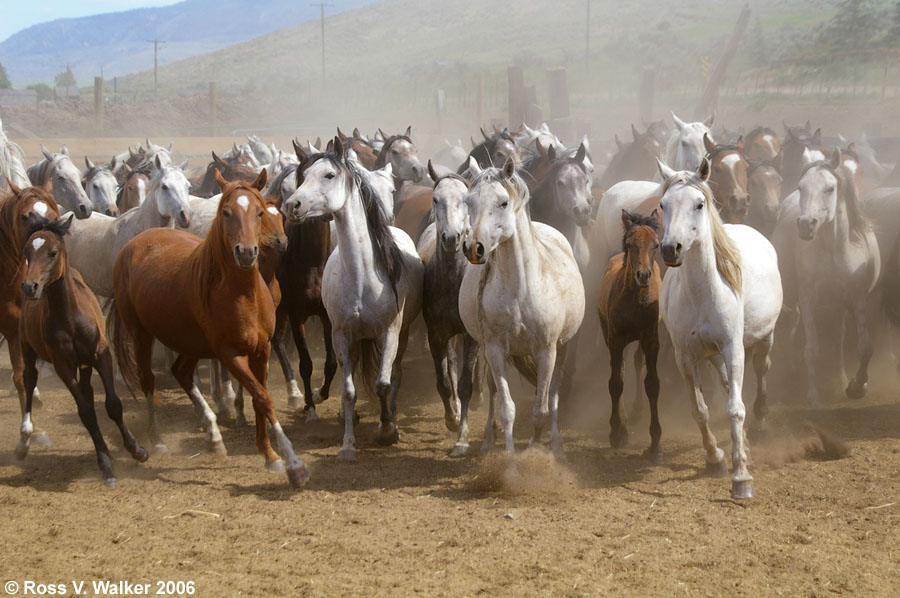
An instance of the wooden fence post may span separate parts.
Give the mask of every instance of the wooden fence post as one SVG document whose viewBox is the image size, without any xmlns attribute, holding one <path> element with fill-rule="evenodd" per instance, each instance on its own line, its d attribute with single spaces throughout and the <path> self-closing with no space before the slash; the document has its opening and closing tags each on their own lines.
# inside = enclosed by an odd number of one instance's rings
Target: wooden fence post
<svg viewBox="0 0 900 598">
<path fill-rule="evenodd" d="M 695 118 L 704 119 L 715 109 L 719 95 L 720 86 L 724 80 L 727 69 L 735 55 L 741 40 L 747 28 L 751 12 L 750 5 L 745 4 L 733 29 L 730 40 L 715 66 L 694 110 Z"/>
<path fill-rule="evenodd" d="M 217 87 L 216 82 L 209 82 L 209 89 L 208 97 L 209 103 L 209 123 L 211 132 L 211 136 L 217 136 L 217 130 L 216 126 L 217 116 Z"/>
</svg>

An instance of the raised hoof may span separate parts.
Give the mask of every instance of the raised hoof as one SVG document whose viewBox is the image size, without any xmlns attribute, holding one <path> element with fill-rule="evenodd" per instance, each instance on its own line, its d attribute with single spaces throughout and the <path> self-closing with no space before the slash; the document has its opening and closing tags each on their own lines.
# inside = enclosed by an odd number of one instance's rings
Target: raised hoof
<svg viewBox="0 0 900 598">
<path fill-rule="evenodd" d="M 306 416 L 305 420 L 307 423 L 320 420 L 320 416 L 317 413 L 314 407 L 311 407 L 304 410 Z"/>
<path fill-rule="evenodd" d="M 399 441 L 399 433 L 396 425 L 391 422 L 386 425 L 384 424 L 380 424 L 376 436 L 376 440 L 380 445 L 387 446 L 392 445 Z"/>
<path fill-rule="evenodd" d="M 106 487 L 111 488 L 116 488 L 117 486 L 117 481 L 115 477 L 107 477 L 109 478 L 104 478 L 103 483 Z"/>
<path fill-rule="evenodd" d="M 609 438 L 611 447 L 615 449 L 625 448 L 628 444 L 628 438 L 629 436 L 627 428 L 622 427 L 611 430 Z"/>
<path fill-rule="evenodd" d="M 302 466 L 298 468 L 289 470 L 288 469 L 287 474 L 290 484 L 295 488 L 300 488 L 304 487 L 310 476 L 310 474 L 306 467 Z"/>
<path fill-rule="evenodd" d="M 37 431 L 32 434 L 31 439 L 31 444 L 37 446 L 52 446 L 53 442 L 49 436 L 45 431 Z"/>
<path fill-rule="evenodd" d="M 654 464 L 661 464 L 663 461 L 663 454 L 662 450 L 660 446 L 650 447 L 644 451 L 643 456 L 647 459 Z"/>
<path fill-rule="evenodd" d="M 133 455 L 133 458 L 137 461 L 141 463 L 146 462 L 149 458 L 149 454 L 147 450 L 143 447 L 139 446 Z"/>
<path fill-rule="evenodd" d="M 227 456 L 227 450 L 223 442 L 221 441 L 210 442 L 208 451 L 215 456 L 219 457 L 223 457 Z"/>
<path fill-rule="evenodd" d="M 470 445 L 467 443 L 456 443 L 451 451 L 450 450 L 449 456 L 454 458 L 463 457 L 468 455 L 470 451 Z"/>
<path fill-rule="evenodd" d="M 151 455 L 156 458 L 163 457 L 169 454 L 169 450 L 165 444 L 161 443 L 157 443 L 152 447 L 151 451 Z"/>
<path fill-rule="evenodd" d="M 340 460 L 350 462 L 357 462 L 357 452 L 355 448 L 349 447 L 342 447 L 337 454 L 337 458 Z"/>
<path fill-rule="evenodd" d="M 728 467 L 727 463 L 724 459 L 717 463 L 707 463 L 705 471 L 708 476 L 713 477 L 726 477 L 728 474 Z"/>
<path fill-rule="evenodd" d="M 448 430 L 452 432 L 458 431 L 459 427 L 459 417 L 454 415 L 445 413 L 445 425 Z"/>
<path fill-rule="evenodd" d="M 754 492 L 752 484 L 752 480 L 744 480 L 742 481 L 733 481 L 732 488 L 732 498 L 738 500 L 744 500 L 754 498 Z"/>
<path fill-rule="evenodd" d="M 26 444 L 17 443 L 14 451 L 15 455 L 18 460 L 24 460 L 28 454 L 30 446 Z"/>
<path fill-rule="evenodd" d="M 328 395 L 323 396 L 321 387 L 313 389 L 313 402 L 316 404 L 320 404 L 328 399 Z"/>
<path fill-rule="evenodd" d="M 845 391 L 847 398 L 855 400 L 861 399 L 865 397 L 867 390 L 867 383 L 863 383 L 859 384 L 854 380 L 850 382 Z"/>
<path fill-rule="evenodd" d="M 270 472 L 277 473 L 281 473 L 285 472 L 285 462 L 281 459 L 277 459 L 266 463 L 266 469 Z"/>
</svg>

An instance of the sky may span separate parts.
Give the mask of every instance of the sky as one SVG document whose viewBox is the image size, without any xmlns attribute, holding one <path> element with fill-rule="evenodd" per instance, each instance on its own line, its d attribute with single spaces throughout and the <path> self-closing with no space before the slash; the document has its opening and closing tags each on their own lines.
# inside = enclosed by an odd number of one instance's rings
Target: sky
<svg viewBox="0 0 900 598">
<path fill-rule="evenodd" d="M 62 18 L 86 16 L 106 12 L 120 11 L 142 7 L 161 6 L 175 4 L 178 0 L 44 0 L 38 2 L 23 0 L 2 0 L 3 7 L 2 16 L 0 20 L 0 41 L 4 40 L 20 30 L 32 25 Z"/>
</svg>

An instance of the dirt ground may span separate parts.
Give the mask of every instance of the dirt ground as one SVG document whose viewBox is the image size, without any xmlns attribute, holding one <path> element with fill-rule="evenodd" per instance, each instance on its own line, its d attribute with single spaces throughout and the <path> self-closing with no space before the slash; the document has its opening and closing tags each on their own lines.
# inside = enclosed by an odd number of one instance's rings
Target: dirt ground
<svg viewBox="0 0 900 598">
<path fill-rule="evenodd" d="M 25 462 L 17 462 L 12 452 L 20 422 L 14 396 L 0 399 L 0 421 L 7 432 L 0 458 L 0 541 L 3 551 L 0 581 L 66 583 L 71 596 L 73 580 L 125 580 L 133 582 L 194 581 L 197 596 L 488 596 L 709 595 L 764 596 L 895 595 L 900 583 L 900 399 L 896 379 L 873 387 L 864 401 L 835 400 L 813 419 L 775 391 L 770 431 L 761 441 L 751 442 L 756 499 L 739 503 L 730 499 L 730 479 L 705 477 L 702 447 L 680 381 L 664 379 L 662 405 L 664 464 L 655 467 L 639 456 L 649 441 L 646 417 L 631 427 L 631 446 L 613 451 L 608 444 L 608 402 L 605 380 L 578 379 L 576 397 L 563 407 L 567 464 L 558 466 L 545 451 L 518 454 L 513 472 L 502 455 L 451 460 L 447 455 L 456 437 L 445 429 L 429 361 L 420 348 L 407 354 L 400 410 L 401 441 L 396 447 L 380 448 L 373 442 L 378 412 L 372 401 L 360 400 L 359 461 L 353 465 L 336 460 L 342 432 L 335 418 L 340 404 L 334 397 L 320 406 L 321 421 L 308 424 L 288 409 L 279 370 L 273 369 L 270 382 L 284 427 L 313 474 L 305 490 L 291 490 L 284 475 L 268 473 L 253 447 L 251 429 L 222 428 L 229 457 L 210 457 L 189 401 L 162 375 L 163 431 L 172 454 L 137 465 L 122 448 L 114 427 L 102 412 L 98 417 L 114 455 L 119 488 L 102 487 L 90 439 L 78 420 L 73 400 L 50 374 L 41 379 L 44 404 L 35 414 L 37 426 L 48 431 L 54 445 L 33 447 Z M 520 452 L 527 446 L 531 420 L 529 392 L 519 387 L 516 435 Z M 141 442 L 147 442 L 143 405 L 127 397 L 126 420 Z M 711 399 L 714 430 L 727 452 L 730 446 L 722 399 Z M 850 455 L 835 460 L 812 430 L 813 425 L 846 443 Z M 472 417 L 472 448 L 481 445 L 486 409 L 483 405 Z M 0 380 L 10 380 L 4 350 Z"/>
</svg>

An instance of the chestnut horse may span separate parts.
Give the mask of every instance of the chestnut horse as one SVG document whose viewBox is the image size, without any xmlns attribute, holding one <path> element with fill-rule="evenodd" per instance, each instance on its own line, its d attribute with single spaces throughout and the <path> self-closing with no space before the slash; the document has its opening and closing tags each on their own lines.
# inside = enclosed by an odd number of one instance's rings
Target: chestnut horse
<svg viewBox="0 0 900 598">
<path fill-rule="evenodd" d="M 251 182 L 256 178 L 258 173 L 252 163 L 248 152 L 239 150 L 227 159 L 220 158 L 213 150 L 212 155 L 213 160 L 208 165 L 204 176 L 200 183 L 196 184 L 192 183 L 192 194 L 199 197 L 208 198 L 218 193 L 216 173 L 220 173 L 223 178 L 228 181 L 238 181 Z"/>
<path fill-rule="evenodd" d="M 775 131 L 767 127 L 756 127 L 747 134 L 744 138 L 744 153 L 747 160 L 752 161 L 763 162 L 775 159 L 782 151 L 782 144 Z"/>
<path fill-rule="evenodd" d="M 747 173 L 749 165 L 742 152 L 744 146 L 743 139 L 739 138 L 734 145 L 716 145 L 707 134 L 703 138 L 705 148 L 708 153 L 712 169 L 708 183 L 713 192 L 716 205 L 724 222 L 732 224 L 738 224 L 742 223 L 748 212 L 751 199 L 747 191 L 748 184 Z"/>
<path fill-rule="evenodd" d="M 25 299 L 22 306 L 20 322 L 22 352 L 25 364 L 26 403 L 16 453 L 17 458 L 24 459 L 28 452 L 33 428 L 31 413 L 33 396 L 38 374 L 36 358 L 53 363 L 56 373 L 75 398 L 80 419 L 92 438 L 105 485 L 115 487 L 116 483 L 111 464 L 112 458 L 99 428 L 94 407 L 94 396 L 90 381 L 93 368 L 99 373 L 105 390 L 107 415 L 118 425 L 125 447 L 138 462 L 145 462 L 149 455 L 129 431 L 123 419 L 123 408 L 115 389 L 111 351 L 104 333 L 104 320 L 100 306 L 95 296 L 82 280 L 78 271 L 68 265 L 64 239 L 74 218 L 71 214 L 66 220 L 42 220 L 31 225 L 24 250 L 27 267 L 21 287 Z"/>
<path fill-rule="evenodd" d="M 143 169 L 133 168 L 126 164 L 123 168 L 125 175 L 124 179 L 118 189 L 116 202 L 120 213 L 123 213 L 142 204 L 147 195 L 147 191 L 150 183 L 149 169 Z"/>
<path fill-rule="evenodd" d="M 615 449 L 627 445 L 628 435 L 624 404 L 620 399 L 623 391 L 623 351 L 630 342 L 638 341 L 646 360 L 647 372 L 643 383 L 649 401 L 651 416 L 650 432 L 651 444 L 645 454 L 655 462 L 662 462 L 662 451 L 660 445 L 661 428 L 659 423 L 657 406 L 659 393 L 659 380 L 656 367 L 659 348 L 658 324 L 661 278 L 656 256 L 659 247 L 658 236 L 659 223 L 656 208 L 649 216 L 640 216 L 622 209 L 622 221 L 624 226 L 623 251 L 610 259 L 601 283 L 598 299 L 598 313 L 604 337 L 609 350 L 611 371 L 608 387 L 612 402 L 610 443 Z"/>
<path fill-rule="evenodd" d="M 20 335 L 19 322 L 22 301 L 21 286 L 25 271 L 23 249 L 27 239 L 29 226 L 42 219 L 55 220 L 59 218 L 59 207 L 50 193 L 42 187 L 28 187 L 21 189 L 7 179 L 7 184 L 13 192 L 0 199 L 0 332 L 7 342 L 13 375 L 13 382 L 18 395 L 22 414 L 25 414 L 26 398 L 23 376 L 24 367 L 19 340 Z"/>
<path fill-rule="evenodd" d="M 170 369 L 205 420 L 210 451 L 226 454 L 214 414 L 192 380 L 199 358 L 217 358 L 251 395 L 256 417 L 256 444 L 270 470 L 283 472 L 285 463 L 270 445 L 266 425 L 271 425 L 286 465 L 289 482 L 299 487 L 307 481 L 309 473 L 293 449 L 276 416 L 272 400 L 265 386 L 271 337 L 275 328 L 275 310 L 271 294 L 258 270 L 258 258 L 263 214 L 266 208 L 259 191 L 265 186 L 266 174 L 264 169 L 252 184 L 225 181 L 217 171 L 215 177 L 223 193 L 215 220 L 205 240 L 174 229 L 156 229 L 143 232 L 122 248 L 114 268 L 115 297 L 109 320 L 116 355 L 125 379 L 142 390 L 147 399 L 151 437 L 159 452 L 166 450 L 156 425 L 154 376 L 151 365 L 153 340 L 157 339 L 180 355 Z"/>
<path fill-rule="evenodd" d="M 761 162 L 750 160 L 747 171 L 748 183 L 747 191 L 753 200 L 750 204 L 745 223 L 751 226 L 770 238 L 778 221 L 781 207 L 781 196 L 783 181 L 780 171 L 783 154 L 779 153 L 774 160 L 769 160 Z"/>
</svg>

